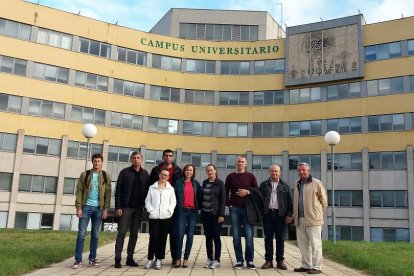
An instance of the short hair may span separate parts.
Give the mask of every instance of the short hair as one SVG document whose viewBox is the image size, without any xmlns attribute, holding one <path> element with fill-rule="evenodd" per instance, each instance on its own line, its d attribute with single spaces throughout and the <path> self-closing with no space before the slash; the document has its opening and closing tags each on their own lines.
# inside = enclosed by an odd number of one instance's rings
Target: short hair
<svg viewBox="0 0 414 276">
<path fill-rule="evenodd" d="M 162 155 L 164 158 L 165 153 L 172 153 L 174 156 L 174 152 L 170 149 L 166 149 L 163 151 L 163 155 Z"/>
<path fill-rule="evenodd" d="M 139 151 L 133 151 L 130 156 L 130 161 L 132 161 L 132 158 L 137 155 L 140 155 L 142 158 L 142 153 Z"/>
<path fill-rule="evenodd" d="M 301 166 L 305 166 L 306 167 L 310 170 L 311 169 L 308 163 L 304 162 L 300 162 L 299 164 L 298 162 L 297 169 Z"/>
<path fill-rule="evenodd" d="M 281 170 L 280 166 L 275 164 L 272 164 L 269 168 L 270 171 L 270 168 L 274 166 L 278 168 L 279 172 Z"/>
<path fill-rule="evenodd" d="M 195 166 L 192 164 L 186 164 L 183 169 L 182 171 L 182 175 L 185 180 L 185 170 L 186 172 L 187 168 L 192 167 L 193 169 L 193 174 L 191 178 L 191 182 L 192 181 L 194 180 L 196 171 L 195 170 Z"/>
<path fill-rule="evenodd" d="M 238 159 L 241 158 L 245 159 L 247 163 L 247 158 L 245 156 L 241 155 L 240 155 L 236 157 L 236 163 Z"/>
<path fill-rule="evenodd" d="M 167 171 L 169 174 L 169 169 L 165 168 L 161 169 L 160 173 L 163 171 Z"/>
<path fill-rule="evenodd" d="M 92 158 L 92 162 L 94 159 L 98 159 L 99 157 L 103 162 L 103 158 L 102 154 L 98 153 L 94 153 L 96 154 L 93 154 Z"/>
</svg>

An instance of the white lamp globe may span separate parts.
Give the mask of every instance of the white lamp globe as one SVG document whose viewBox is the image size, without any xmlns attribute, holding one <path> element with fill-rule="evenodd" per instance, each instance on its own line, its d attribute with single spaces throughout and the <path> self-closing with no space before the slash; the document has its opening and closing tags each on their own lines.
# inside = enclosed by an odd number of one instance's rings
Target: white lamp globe
<svg viewBox="0 0 414 276">
<path fill-rule="evenodd" d="M 340 141 L 340 136 L 338 132 L 334 131 L 330 131 L 325 134 L 325 141 L 328 145 L 333 146 L 337 145 Z"/>
<path fill-rule="evenodd" d="M 97 133 L 97 127 L 96 129 L 95 125 L 88 123 L 83 126 L 82 132 L 83 136 L 89 139 L 95 137 Z"/>
</svg>

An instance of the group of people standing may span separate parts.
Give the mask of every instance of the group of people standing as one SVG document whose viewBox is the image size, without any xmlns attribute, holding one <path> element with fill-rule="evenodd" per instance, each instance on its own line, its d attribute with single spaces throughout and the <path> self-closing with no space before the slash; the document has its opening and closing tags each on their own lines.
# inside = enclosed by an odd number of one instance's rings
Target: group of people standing
<svg viewBox="0 0 414 276">
<path fill-rule="evenodd" d="M 274 247 L 272 240 L 276 239 L 276 268 L 286 270 L 284 259 L 284 242 L 286 225 L 294 220 L 297 227 L 298 245 L 302 254 L 302 266 L 293 270 L 297 272 L 306 272 L 310 274 L 322 273 L 322 254 L 321 229 L 323 222 L 323 212 L 327 205 L 326 193 L 322 183 L 310 175 L 310 166 L 305 163 L 298 163 L 299 180 L 294 186 L 294 199 L 292 200 L 289 185 L 280 178 L 281 174 L 280 167 L 273 164 L 269 169 L 269 178 L 258 185 L 255 176 L 246 170 L 246 158 L 240 155 L 236 160 L 236 171 L 228 175 L 223 183 L 218 177 L 214 163 L 206 166 L 207 177 L 201 185 L 195 178 L 195 167 L 191 164 L 185 165 L 182 171 L 173 161 L 173 151 L 168 149 L 163 152 L 163 162 L 153 168 L 150 175 L 141 165 L 144 156 L 139 152 L 133 152 L 130 158 L 132 165 L 119 172 L 115 195 L 115 214 L 119 217 L 118 230 L 115 246 L 115 268 L 121 268 L 121 253 L 123 249 L 126 232 L 130 231 L 127 249 L 126 265 L 138 267 L 138 263 L 133 258 L 139 230 L 143 217 L 148 215 L 149 225 L 149 240 L 147 260 L 145 268 L 161 269 L 165 253 L 168 233 L 170 237 L 171 267 L 189 267 L 189 262 L 197 218 L 200 211 L 206 242 L 207 260 L 205 268 L 220 268 L 221 246 L 220 232 L 224 221 L 225 205 L 229 208 L 236 261 L 234 268 L 241 269 L 246 264 L 247 269 L 255 269 L 254 258 L 253 225 L 263 223 L 265 247 L 265 262 L 260 268 L 265 269 L 273 268 Z M 96 256 L 99 224 L 102 218 L 106 218 L 110 195 L 110 176 L 102 170 L 102 155 L 94 155 L 92 159 L 93 169 L 82 173 L 78 181 L 75 205 L 79 219 L 79 228 L 76 246 L 74 269 L 81 267 L 83 245 L 89 220 L 92 220 L 91 245 L 89 259 L 89 266 L 99 266 Z M 241 239 L 243 228 L 245 239 L 245 252 L 243 256 Z M 183 251 L 184 234 L 187 237 Z"/>
</svg>

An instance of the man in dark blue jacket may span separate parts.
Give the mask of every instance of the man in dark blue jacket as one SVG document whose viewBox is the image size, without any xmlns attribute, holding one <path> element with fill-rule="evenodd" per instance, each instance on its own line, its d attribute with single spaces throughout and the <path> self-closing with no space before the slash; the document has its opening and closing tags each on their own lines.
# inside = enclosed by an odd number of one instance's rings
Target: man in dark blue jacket
<svg viewBox="0 0 414 276">
<path fill-rule="evenodd" d="M 130 233 L 127 251 L 126 265 L 135 267 L 139 265 L 134 261 L 133 256 L 138 236 L 138 231 L 140 227 L 141 223 L 145 199 L 150 185 L 148 172 L 140 166 L 143 158 L 141 152 L 134 151 L 131 155 L 130 160 L 132 164 L 131 166 L 123 169 L 119 174 L 117 182 L 115 197 L 115 214 L 119 217 L 118 230 L 115 247 L 115 268 L 121 268 L 121 254 L 123 249 L 124 241 L 128 226 L 130 224 Z"/>
</svg>

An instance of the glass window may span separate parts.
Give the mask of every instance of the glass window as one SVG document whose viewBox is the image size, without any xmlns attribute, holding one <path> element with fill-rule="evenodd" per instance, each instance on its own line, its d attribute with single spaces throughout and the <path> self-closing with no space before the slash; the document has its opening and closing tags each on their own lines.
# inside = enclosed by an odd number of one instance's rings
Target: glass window
<svg viewBox="0 0 414 276">
<path fill-rule="evenodd" d="M 76 179 L 74 178 L 64 178 L 64 181 L 63 194 L 68 194 L 73 195 L 75 192 L 76 183 Z"/>
<path fill-rule="evenodd" d="M 389 54 L 390 58 L 396 57 L 400 57 L 401 55 L 401 49 L 400 42 L 394 42 L 389 44 Z"/>
<path fill-rule="evenodd" d="M 380 60 L 389 58 L 389 45 L 387 44 L 379 44 L 381 45 L 377 45 L 377 60 Z"/>
<path fill-rule="evenodd" d="M 376 47 L 375 45 L 373 46 L 369 46 L 365 47 L 365 60 L 367 61 L 371 61 L 376 60 L 377 55 L 376 54 Z"/>
<path fill-rule="evenodd" d="M 45 177 L 45 188 L 44 192 L 47 193 L 52 193 L 56 194 L 57 186 L 57 178 L 55 177 Z"/>
<path fill-rule="evenodd" d="M 13 174 L 11 173 L 0 172 L 0 191 L 10 191 L 11 189 Z"/>
<path fill-rule="evenodd" d="M 3 142 L 2 147 L 1 149 L 5 151 L 16 151 L 17 139 L 17 135 L 13 134 L 4 133 L 3 136 Z"/>
<path fill-rule="evenodd" d="M 367 92 L 368 96 L 377 96 L 378 94 L 378 81 L 376 80 L 371 80 L 366 82 L 367 88 Z"/>
</svg>

